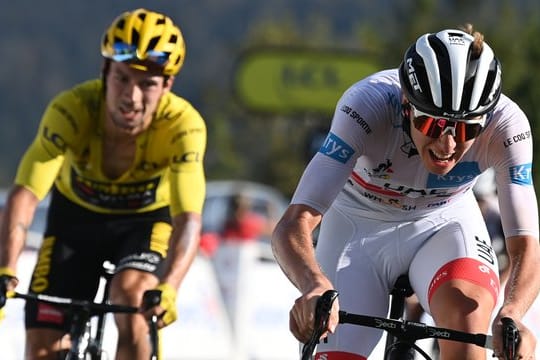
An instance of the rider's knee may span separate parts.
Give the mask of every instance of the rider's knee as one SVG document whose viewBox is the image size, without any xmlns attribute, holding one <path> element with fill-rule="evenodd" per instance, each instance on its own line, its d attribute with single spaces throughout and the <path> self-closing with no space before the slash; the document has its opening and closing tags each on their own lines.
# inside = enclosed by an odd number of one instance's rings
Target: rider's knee
<svg viewBox="0 0 540 360">
<path fill-rule="evenodd" d="M 475 330 L 485 330 L 489 323 L 495 304 L 492 296 L 489 290 L 480 285 L 464 280 L 457 279 L 448 281 L 439 287 L 430 300 L 430 307 L 431 313 L 437 325 L 466 331 Z"/>
</svg>

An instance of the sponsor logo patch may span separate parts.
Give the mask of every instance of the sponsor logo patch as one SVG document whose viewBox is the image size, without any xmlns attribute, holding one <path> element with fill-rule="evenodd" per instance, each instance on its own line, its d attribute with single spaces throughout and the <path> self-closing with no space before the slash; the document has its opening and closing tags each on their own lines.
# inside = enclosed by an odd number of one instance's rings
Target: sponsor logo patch
<svg viewBox="0 0 540 360">
<path fill-rule="evenodd" d="M 444 175 L 439 175 L 431 174 L 428 176 L 427 185 L 428 188 L 442 188 L 457 187 L 472 181 L 473 179 L 481 173 L 477 162 L 463 162 L 457 164 L 448 174 Z"/>
<path fill-rule="evenodd" d="M 520 185 L 532 185 L 532 163 L 528 163 L 526 164 L 518 165 L 510 167 L 509 170 L 510 178 L 512 183 Z"/>
<path fill-rule="evenodd" d="M 346 163 L 350 159 L 354 153 L 353 148 L 335 134 L 330 132 L 323 144 L 319 150 L 319 152 L 333 159 L 342 163 Z"/>
</svg>

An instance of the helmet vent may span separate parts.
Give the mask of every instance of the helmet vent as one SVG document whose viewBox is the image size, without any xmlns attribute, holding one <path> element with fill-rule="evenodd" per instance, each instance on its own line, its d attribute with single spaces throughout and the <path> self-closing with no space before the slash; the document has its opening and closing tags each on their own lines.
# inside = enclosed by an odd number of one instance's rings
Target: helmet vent
<svg viewBox="0 0 540 360">
<path fill-rule="evenodd" d="M 133 29 L 132 28 L 131 37 L 131 44 L 139 44 L 139 32 L 137 30 Z"/>
<path fill-rule="evenodd" d="M 149 42 L 148 44 L 147 51 L 155 48 L 160 39 L 159 37 L 153 37 Z"/>
<path fill-rule="evenodd" d="M 116 26 L 117 28 L 122 30 L 123 28 L 124 30 L 125 25 L 125 21 L 126 20 L 122 19 L 119 21 L 118 22 Z"/>
</svg>

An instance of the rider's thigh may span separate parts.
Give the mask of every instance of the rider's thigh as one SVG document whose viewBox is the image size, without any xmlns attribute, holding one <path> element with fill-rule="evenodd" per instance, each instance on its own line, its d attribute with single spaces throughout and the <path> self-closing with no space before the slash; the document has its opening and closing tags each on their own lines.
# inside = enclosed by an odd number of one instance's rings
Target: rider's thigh
<svg viewBox="0 0 540 360">
<path fill-rule="evenodd" d="M 486 333 L 489 329 L 492 312 L 496 304 L 490 291 L 483 286 L 465 280 L 457 279 L 448 281 L 441 285 L 434 293 L 431 299 L 430 306 L 432 315 L 437 326 L 473 333 Z M 441 359 L 477 359 L 486 358 L 486 353 L 485 349 L 475 345 L 460 343 L 461 342 L 439 340 L 439 346 Z"/>
<path fill-rule="evenodd" d="M 419 249 L 412 260 L 409 272 L 409 279 L 423 307 L 433 318 L 437 326 L 474 333 L 484 333 L 488 331 L 492 312 L 495 306 L 499 291 L 498 267 L 495 255 L 486 229 L 482 222 L 481 214 L 473 208 L 462 213 L 447 213 L 448 221 L 439 228 Z M 485 350 L 475 345 L 469 345 L 458 342 L 439 341 L 441 359 L 476 359 L 485 358 Z"/>
<path fill-rule="evenodd" d="M 332 282 L 339 293 L 338 297 L 340 308 L 349 312 L 385 317 L 388 310 L 388 295 L 389 287 L 376 264 L 382 263 L 375 258 L 381 253 L 378 249 L 386 243 L 383 238 L 380 245 L 375 240 L 371 241 L 367 238 L 378 238 L 377 231 L 380 227 L 378 222 L 358 219 L 352 220 L 350 216 L 333 207 L 326 212 L 321 226 L 316 251 L 319 262 L 324 272 Z M 374 350 L 382 335 L 382 331 L 366 327 L 346 325 L 337 327 L 336 332 L 328 337 L 327 342 L 321 342 L 317 348 L 317 357 L 323 359 L 365 359 Z M 362 229 L 361 234 L 357 229 Z"/>
<path fill-rule="evenodd" d="M 441 286 L 449 282 L 461 280 L 463 290 L 467 286 L 475 287 L 477 285 L 484 288 L 490 294 L 493 299 L 497 299 L 500 286 L 498 276 L 498 266 L 496 257 L 490 241 L 486 226 L 483 222 L 481 212 L 476 208 L 472 207 L 458 212 L 454 210 L 445 212 L 446 222 L 438 225 L 435 230 L 416 252 L 410 264 L 409 271 L 409 278 L 412 286 L 422 306 L 427 312 L 431 314 L 431 299 Z M 466 293 L 463 298 L 468 298 Z"/>
<path fill-rule="evenodd" d="M 138 313 L 134 314 L 115 314 L 115 319 L 118 331 L 117 353 L 116 359 L 140 359 L 149 358 L 150 354 L 150 345 L 148 339 L 148 325 L 142 314 Z M 157 287 L 158 279 L 154 274 L 133 269 L 127 268 L 115 274 L 111 282 L 110 299 L 113 303 L 135 306 L 140 306 L 144 291 Z"/>
<path fill-rule="evenodd" d="M 43 328 L 37 328 L 33 329 L 28 329 L 26 332 L 25 359 L 28 360 L 56 360 L 61 358 L 60 354 L 64 354 L 69 349 L 70 345 L 69 336 L 60 330 Z"/>
<path fill-rule="evenodd" d="M 112 303 L 128 305 L 138 307 L 141 303 L 143 294 L 147 290 L 155 288 L 158 284 L 158 279 L 154 274 L 134 269 L 125 269 L 114 275 L 111 282 L 110 295 L 110 299 Z M 146 331 L 146 324 L 142 315 L 138 314 L 131 315 L 123 314 L 116 314 L 115 317 L 119 332 L 125 333 L 126 335 Z"/>
<path fill-rule="evenodd" d="M 158 278 L 154 274 L 147 272 L 128 268 L 116 273 L 111 281 L 110 296 L 110 300 L 114 303 L 136 306 L 139 306 L 144 292 L 149 289 L 155 288 L 158 284 Z"/>
<path fill-rule="evenodd" d="M 486 332 L 489 328 L 490 321 L 492 312 L 496 304 L 490 291 L 483 286 L 461 279 L 456 279 L 445 282 L 437 289 L 432 296 L 430 304 L 431 314 L 435 322 L 438 326 L 470 332 Z"/>
</svg>

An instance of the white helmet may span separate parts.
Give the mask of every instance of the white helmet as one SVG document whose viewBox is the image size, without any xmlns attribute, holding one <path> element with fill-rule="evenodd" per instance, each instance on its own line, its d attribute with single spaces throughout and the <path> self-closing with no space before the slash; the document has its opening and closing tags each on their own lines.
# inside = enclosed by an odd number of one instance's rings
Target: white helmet
<svg viewBox="0 0 540 360">
<path fill-rule="evenodd" d="M 491 48 L 486 43 L 482 43 L 482 50 L 478 56 L 473 54 L 474 37 L 464 31 L 451 29 L 423 35 L 405 52 L 404 59 L 399 68 L 399 75 L 402 89 L 405 95 L 415 108 L 430 115 L 451 118 L 458 120 L 482 115 L 490 111 L 497 103 L 501 93 L 501 67 Z"/>
</svg>

